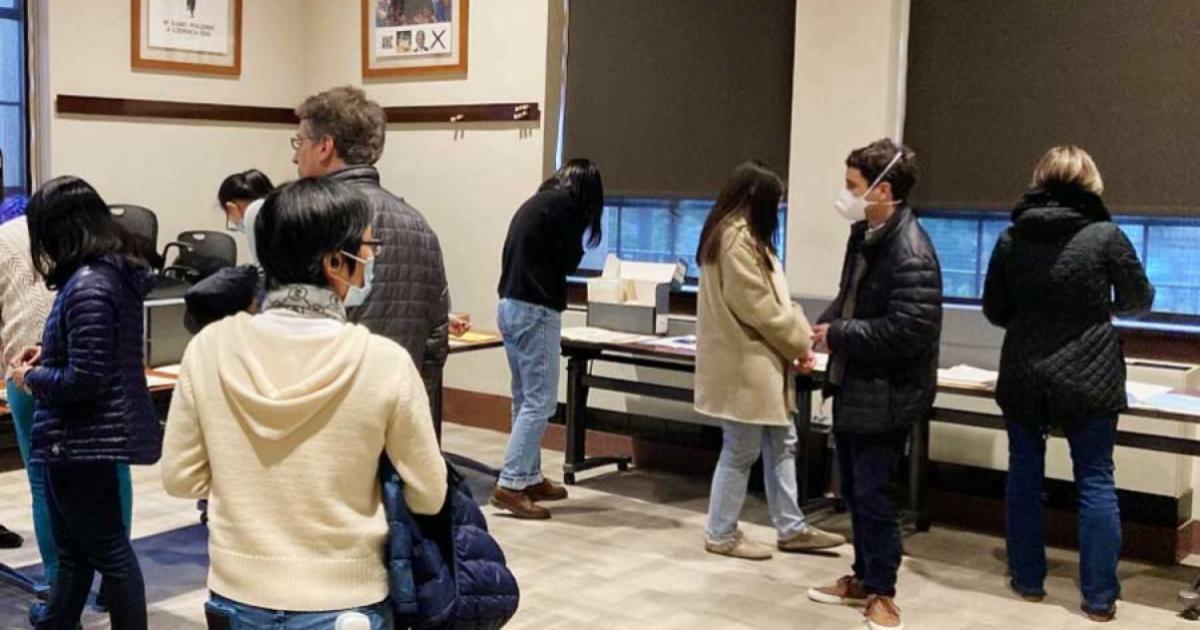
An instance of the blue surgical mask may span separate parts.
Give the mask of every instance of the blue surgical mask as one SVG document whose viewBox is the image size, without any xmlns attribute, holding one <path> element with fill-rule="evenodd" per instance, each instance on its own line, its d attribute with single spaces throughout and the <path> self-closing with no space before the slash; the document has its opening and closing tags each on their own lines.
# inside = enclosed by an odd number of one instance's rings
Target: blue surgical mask
<svg viewBox="0 0 1200 630">
<path fill-rule="evenodd" d="M 347 293 L 344 299 L 344 305 L 349 308 L 360 306 L 364 303 L 369 296 L 372 289 L 374 276 L 376 257 L 373 256 L 369 259 L 365 260 L 344 251 L 342 253 L 348 257 L 364 265 L 364 278 L 362 287 L 358 287 L 353 285 L 349 285 Z"/>
</svg>

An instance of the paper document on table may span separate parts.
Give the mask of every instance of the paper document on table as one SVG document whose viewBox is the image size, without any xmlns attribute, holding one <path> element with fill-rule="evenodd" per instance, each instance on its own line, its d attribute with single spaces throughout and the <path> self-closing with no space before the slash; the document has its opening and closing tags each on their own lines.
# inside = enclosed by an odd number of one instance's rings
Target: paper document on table
<svg viewBox="0 0 1200 630">
<path fill-rule="evenodd" d="M 967 365 L 958 365 L 951 368 L 938 370 L 938 381 L 984 388 L 994 386 L 998 378 L 998 372 L 977 368 Z"/>
<path fill-rule="evenodd" d="M 176 382 L 175 378 L 159 376 L 151 374 L 148 374 L 146 378 L 148 388 L 152 389 L 162 387 L 174 386 Z"/>
<path fill-rule="evenodd" d="M 1126 389 L 1129 403 L 1134 406 L 1146 406 L 1148 400 L 1171 391 L 1172 387 L 1128 381 L 1126 384 Z"/>
<path fill-rule="evenodd" d="M 685 335 L 683 336 L 671 337 L 653 340 L 646 343 L 646 345 L 671 349 L 676 350 L 686 350 L 694 352 L 697 350 L 697 339 L 695 335 Z"/>
<path fill-rule="evenodd" d="M 1145 400 L 1139 406 L 1160 410 L 1200 416 L 1200 396 L 1171 393 L 1163 393 Z"/>
<path fill-rule="evenodd" d="M 153 368 L 153 371 L 166 375 L 178 377 L 180 370 L 180 364 L 175 364 L 173 365 L 169 365 L 157 367 Z"/>
<path fill-rule="evenodd" d="M 493 333 L 479 332 L 473 331 L 469 331 L 459 336 L 450 335 L 449 340 L 451 343 L 472 344 L 493 342 L 499 340 L 500 336 Z"/>
<path fill-rule="evenodd" d="M 572 327 L 561 330 L 561 337 L 567 340 L 591 343 L 602 343 L 625 344 L 642 342 L 659 339 L 655 336 L 642 335 L 591 327 Z"/>
</svg>

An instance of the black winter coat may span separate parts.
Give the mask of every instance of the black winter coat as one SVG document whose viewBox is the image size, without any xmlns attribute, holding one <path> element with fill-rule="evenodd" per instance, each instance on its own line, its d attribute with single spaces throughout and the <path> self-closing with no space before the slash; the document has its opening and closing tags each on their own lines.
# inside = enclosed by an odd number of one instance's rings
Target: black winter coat
<svg viewBox="0 0 1200 630">
<path fill-rule="evenodd" d="M 349 311 L 349 320 L 366 326 L 372 333 L 389 338 L 404 347 L 420 370 L 428 393 L 433 396 L 448 354 L 448 319 L 450 300 L 442 253 L 438 238 L 421 213 L 401 199 L 381 187 L 379 173 L 372 165 L 358 165 L 330 174 L 328 178 L 348 184 L 367 197 L 373 215 L 372 222 L 375 237 L 383 242 L 383 250 L 376 262 L 373 289 L 365 304 Z"/>
<path fill-rule="evenodd" d="M 996 396 L 1007 420 L 1036 428 L 1059 427 L 1086 420 L 1111 418 L 1127 407 L 1125 364 L 1120 340 L 1112 324 L 1112 316 L 1148 312 L 1155 293 L 1129 239 L 1115 223 L 1099 197 L 1075 188 L 1031 189 L 1012 212 L 1013 224 L 998 240 L 989 265 L 983 299 L 984 313 L 993 324 L 1006 329 Z"/>
<path fill-rule="evenodd" d="M 26 379 L 36 399 L 32 436 L 32 461 L 55 465 L 104 462 L 153 464 L 161 455 L 162 432 L 146 384 L 143 347 L 143 301 L 153 282 L 149 271 L 113 255 L 83 265 L 60 289 L 44 329 L 42 354 L 39 366 L 29 372 Z"/>
<path fill-rule="evenodd" d="M 869 434 L 905 431 L 917 422 L 928 418 L 936 395 L 939 347 L 942 319 L 942 284 L 940 266 L 934 247 L 910 207 L 900 207 L 877 242 L 866 243 L 867 221 L 853 225 L 846 253 L 839 294 L 817 323 L 830 323 L 828 339 L 831 354 L 844 356 L 846 366 L 841 386 L 829 392 L 836 397 L 834 431 Z M 856 261 L 861 250 L 868 269 L 858 286 L 853 319 L 842 319 L 843 308 L 852 284 Z"/>
</svg>

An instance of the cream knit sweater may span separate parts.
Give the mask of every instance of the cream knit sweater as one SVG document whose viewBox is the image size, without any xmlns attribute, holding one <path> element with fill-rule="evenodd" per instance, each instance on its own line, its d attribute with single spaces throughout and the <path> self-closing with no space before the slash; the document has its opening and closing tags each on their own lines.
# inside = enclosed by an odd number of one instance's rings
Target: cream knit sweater
<svg viewBox="0 0 1200 630">
<path fill-rule="evenodd" d="M 209 589 L 225 597 L 257 607 L 288 611 L 339 610 L 378 603 L 389 595 L 385 551 L 387 528 L 378 476 L 379 454 L 385 453 L 406 483 L 406 501 L 414 513 L 437 513 L 447 492 L 446 469 L 433 431 L 428 402 L 418 370 L 402 347 L 357 325 L 287 329 L 270 323 L 281 316 L 272 311 L 256 316 L 241 314 L 208 326 L 187 347 L 168 418 L 162 462 L 163 485 L 172 496 L 209 499 L 210 558 Z"/>
<path fill-rule="evenodd" d="M 0 226 L 0 341 L 4 350 L 0 354 L 0 373 L 7 379 L 8 363 L 25 348 L 41 342 L 46 322 L 56 294 L 48 290 L 33 270 L 27 223 L 25 217 L 19 217 Z"/>
</svg>

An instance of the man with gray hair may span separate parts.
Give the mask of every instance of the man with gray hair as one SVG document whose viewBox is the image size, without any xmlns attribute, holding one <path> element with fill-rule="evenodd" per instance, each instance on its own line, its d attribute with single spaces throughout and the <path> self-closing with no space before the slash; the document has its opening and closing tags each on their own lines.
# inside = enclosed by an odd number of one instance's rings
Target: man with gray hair
<svg viewBox="0 0 1200 630">
<path fill-rule="evenodd" d="M 366 196 L 372 210 L 372 230 L 382 244 L 373 259 L 360 262 L 367 265 L 366 284 L 361 291 L 352 290 L 346 299 L 350 320 L 365 325 L 371 332 L 390 338 L 405 348 L 419 367 L 431 401 L 435 401 L 448 351 L 449 295 L 441 248 L 437 237 L 421 213 L 401 199 L 381 187 L 379 173 L 374 165 L 383 153 L 387 120 L 381 105 L 369 99 L 361 89 L 347 86 L 334 88 L 308 98 L 294 111 L 300 120 L 298 134 L 292 138 L 293 160 L 301 177 L 327 177 L 348 184 Z"/>
</svg>

